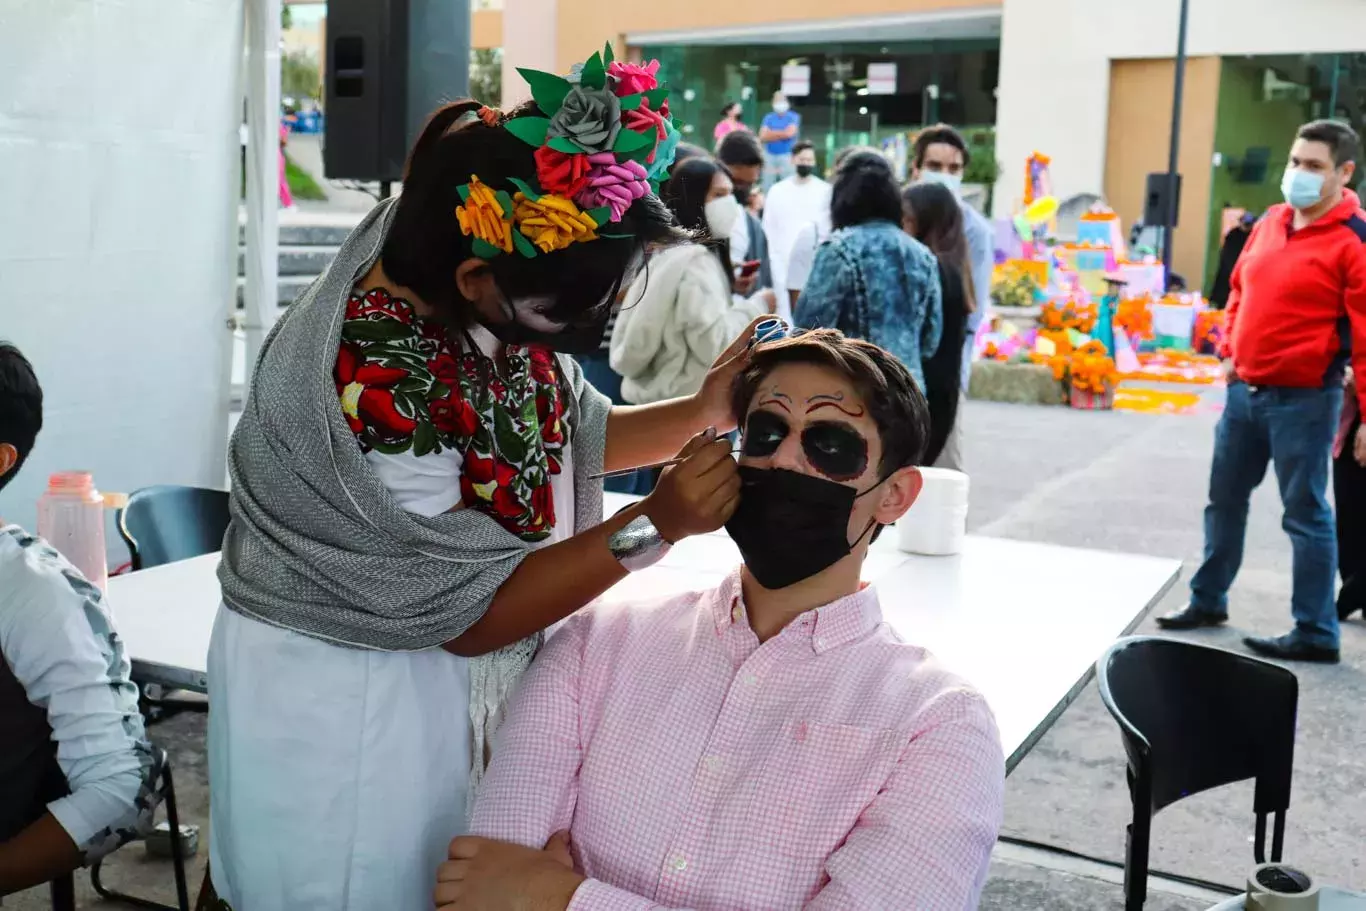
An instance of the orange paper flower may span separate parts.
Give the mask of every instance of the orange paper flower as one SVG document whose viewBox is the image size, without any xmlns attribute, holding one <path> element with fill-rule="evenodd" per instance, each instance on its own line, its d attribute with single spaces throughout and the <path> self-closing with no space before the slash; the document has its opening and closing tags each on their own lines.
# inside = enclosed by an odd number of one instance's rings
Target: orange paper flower
<svg viewBox="0 0 1366 911">
<path fill-rule="evenodd" d="M 462 234 L 475 237 L 509 254 L 513 248 L 511 218 L 513 212 L 505 211 L 494 190 L 482 183 L 478 177 L 471 175 L 468 195 L 464 203 L 455 210 Z"/>
<path fill-rule="evenodd" d="M 519 191 L 514 197 L 515 217 L 519 230 L 536 245 L 541 252 L 547 253 L 562 249 L 573 243 L 597 240 L 597 225 L 592 218 L 582 211 L 569 199 L 553 194 L 542 195 L 536 200 L 532 200 Z"/>
</svg>

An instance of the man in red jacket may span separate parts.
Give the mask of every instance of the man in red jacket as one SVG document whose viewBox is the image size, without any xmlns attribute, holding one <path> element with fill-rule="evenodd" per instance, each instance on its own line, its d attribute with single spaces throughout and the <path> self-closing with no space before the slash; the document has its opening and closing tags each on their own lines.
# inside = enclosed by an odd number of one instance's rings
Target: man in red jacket
<svg viewBox="0 0 1366 911">
<path fill-rule="evenodd" d="M 1205 525 L 1205 561 L 1192 579 L 1190 605 L 1157 621 L 1165 629 L 1185 629 L 1222 624 L 1228 616 L 1228 591 L 1241 565 L 1250 495 L 1264 477 L 1268 463 L 1273 464 L 1284 508 L 1283 527 L 1291 538 L 1293 553 L 1293 631 L 1277 638 L 1244 638 L 1249 649 L 1269 657 L 1336 663 L 1339 659 L 1339 622 L 1334 600 L 1337 548 L 1333 516 L 1327 501 L 1330 457 L 1343 399 L 1343 376 L 1350 359 L 1358 377 L 1366 375 L 1366 215 L 1356 194 L 1348 190 L 1361 140 L 1349 126 L 1320 120 L 1299 129 L 1281 185 L 1287 204 L 1273 207 L 1255 228 L 1232 275 L 1222 354 L 1229 383 L 1226 409 L 1217 428 Z M 1357 430 L 1350 445 L 1366 461 L 1366 431 Z M 1359 404 L 1366 405 L 1366 389 L 1358 385 Z"/>
</svg>

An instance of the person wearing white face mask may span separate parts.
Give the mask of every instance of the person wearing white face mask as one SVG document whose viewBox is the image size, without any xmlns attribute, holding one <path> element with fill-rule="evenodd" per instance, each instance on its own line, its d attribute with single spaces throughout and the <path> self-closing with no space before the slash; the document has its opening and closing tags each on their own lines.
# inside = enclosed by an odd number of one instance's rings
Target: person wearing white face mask
<svg viewBox="0 0 1366 911">
<path fill-rule="evenodd" d="M 759 137 L 765 148 L 765 164 L 763 178 L 763 188 L 765 192 L 777 182 L 790 176 L 795 172 L 794 155 L 794 146 L 798 139 L 801 127 L 801 116 L 791 109 L 790 101 L 781 90 L 773 94 L 772 109 L 761 121 Z"/>
<path fill-rule="evenodd" d="M 1358 378 L 1357 405 L 1366 405 L 1360 378 L 1366 370 L 1366 214 L 1357 195 L 1348 189 L 1361 143 L 1356 133 L 1341 122 L 1317 121 L 1299 128 L 1281 186 L 1287 203 L 1272 207 L 1254 228 L 1232 274 L 1221 351 L 1228 380 L 1227 403 L 1216 432 L 1208 505 L 1205 510 L 1205 557 L 1192 581 L 1189 605 L 1157 620 L 1164 629 L 1186 629 L 1223 624 L 1228 618 L 1228 591 L 1240 568 L 1250 496 L 1273 464 L 1285 512 L 1283 524 L 1293 545 L 1292 632 L 1273 638 L 1244 638 L 1245 645 L 1258 654 L 1280 659 L 1336 663 L 1339 659 L 1339 617 L 1333 600 L 1338 556 L 1333 516 L 1327 500 L 1328 470 L 1343 401 L 1345 368 L 1351 363 Z M 1341 444 L 1357 463 L 1366 466 L 1366 430 L 1359 429 Z"/>
<path fill-rule="evenodd" d="M 734 275 L 729 253 L 729 239 L 742 213 L 725 167 L 709 158 L 693 158 L 676 167 L 660 195 L 682 226 L 698 235 L 698 242 L 668 249 L 653 257 L 626 292 L 609 347 L 611 368 L 622 376 L 622 398 L 635 405 L 667 400 L 678 390 L 699 388 L 711 364 L 735 335 L 757 317 L 775 311 L 776 296 L 768 288 L 748 298 L 733 297 Z"/>
</svg>

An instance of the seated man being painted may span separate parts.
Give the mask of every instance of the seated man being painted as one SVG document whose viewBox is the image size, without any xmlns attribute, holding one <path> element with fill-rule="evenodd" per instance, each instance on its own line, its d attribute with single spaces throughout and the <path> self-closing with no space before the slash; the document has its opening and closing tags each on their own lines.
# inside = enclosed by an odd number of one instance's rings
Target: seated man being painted
<svg viewBox="0 0 1366 911">
<path fill-rule="evenodd" d="M 727 527 L 745 562 L 715 587 L 644 605 L 592 607 L 572 617 L 549 642 L 519 687 L 474 809 L 470 837 L 457 838 L 437 877 L 436 905 L 451 909 L 841 909 L 907 908 L 961 911 L 976 908 L 1002 814 L 1003 754 L 993 718 L 982 696 L 884 624 L 876 591 L 859 580 L 871 537 L 911 509 L 923 482 L 916 468 L 928 431 L 927 405 L 910 374 L 890 353 L 831 329 L 758 345 L 733 395 L 743 434 L 741 503 Z"/>
</svg>

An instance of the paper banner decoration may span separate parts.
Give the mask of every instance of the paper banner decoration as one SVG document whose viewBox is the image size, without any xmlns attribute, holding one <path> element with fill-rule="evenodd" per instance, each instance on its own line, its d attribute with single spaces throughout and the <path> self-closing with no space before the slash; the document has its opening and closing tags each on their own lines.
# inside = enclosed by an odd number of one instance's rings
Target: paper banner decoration
<svg viewBox="0 0 1366 911">
<path fill-rule="evenodd" d="M 1133 349 L 1127 334 L 1121 327 L 1114 327 L 1115 349 L 1114 357 L 1117 368 L 1121 374 L 1136 373 L 1140 368 L 1140 362 L 1136 353 Z"/>
</svg>

